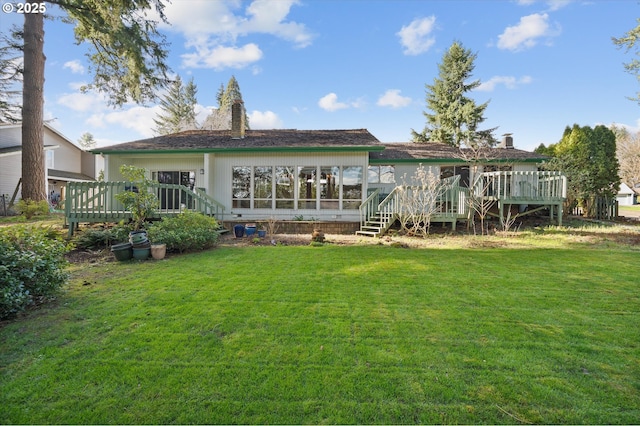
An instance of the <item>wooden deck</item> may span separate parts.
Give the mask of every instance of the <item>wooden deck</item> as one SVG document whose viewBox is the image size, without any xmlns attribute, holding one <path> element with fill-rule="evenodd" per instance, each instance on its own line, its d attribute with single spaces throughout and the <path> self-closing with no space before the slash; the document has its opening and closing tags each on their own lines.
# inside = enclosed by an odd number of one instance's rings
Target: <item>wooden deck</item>
<svg viewBox="0 0 640 426">
<path fill-rule="evenodd" d="M 116 198 L 116 194 L 131 190 L 136 192 L 137 188 L 131 186 L 131 182 L 69 182 L 66 187 L 65 204 L 65 214 L 69 227 L 69 236 L 73 235 L 74 229 L 81 223 L 94 223 L 98 222 L 113 223 L 131 219 L 132 215 Z M 193 191 L 186 187 L 181 185 L 153 183 L 149 190 L 155 192 L 161 202 L 152 219 L 176 215 L 185 209 L 193 210 L 222 220 L 224 212 L 224 206 L 207 195 L 204 190 L 200 189 Z"/>
<path fill-rule="evenodd" d="M 558 224 L 562 225 L 563 205 L 566 198 L 566 177 L 559 172 L 551 171 L 534 171 L 529 172 L 501 171 L 480 173 L 469 188 L 460 187 L 458 176 L 443 181 L 433 204 L 433 213 L 430 217 L 431 222 L 441 222 L 450 223 L 454 231 L 458 220 L 469 220 L 471 212 L 475 213 L 474 207 L 482 203 L 488 214 L 497 216 L 503 225 L 508 221 L 544 209 L 549 209 L 551 220 L 557 219 Z M 378 236 L 384 234 L 394 222 L 406 213 L 406 202 L 403 202 L 402 197 L 411 196 L 410 191 L 422 191 L 426 193 L 420 198 L 433 197 L 433 194 L 428 194 L 425 189 L 397 187 L 381 202 L 377 191 L 371 194 L 360 207 L 361 229 L 356 234 L 372 236 Z M 517 214 L 512 214 L 510 208 L 514 206 L 519 206 Z M 495 206 L 496 213 L 492 211 Z"/>
</svg>

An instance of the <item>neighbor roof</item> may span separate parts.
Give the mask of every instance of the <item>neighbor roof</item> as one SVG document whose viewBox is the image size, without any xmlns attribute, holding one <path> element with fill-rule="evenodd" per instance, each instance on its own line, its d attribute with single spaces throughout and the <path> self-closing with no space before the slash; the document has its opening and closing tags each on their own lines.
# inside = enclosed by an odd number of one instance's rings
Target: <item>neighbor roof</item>
<svg viewBox="0 0 640 426">
<path fill-rule="evenodd" d="M 385 149 L 383 151 L 370 153 L 370 164 L 377 164 L 404 163 L 454 162 L 463 163 L 473 158 L 473 152 L 469 149 L 459 149 L 443 143 L 390 143 L 384 145 Z M 485 161 L 506 162 L 510 161 L 525 162 L 540 162 L 549 158 L 546 156 L 531 152 L 510 148 L 490 148 L 479 153 L 479 159 Z"/>
<path fill-rule="evenodd" d="M 247 151 L 331 151 L 339 150 L 346 151 L 371 151 L 384 149 L 380 141 L 365 129 L 341 130 L 303 130 L 282 129 L 278 130 L 247 130 L 243 139 L 232 138 L 230 130 L 219 130 L 215 131 L 197 130 L 188 131 L 99 148 L 93 149 L 92 152 L 109 154 L 128 153 L 224 152 Z"/>
</svg>

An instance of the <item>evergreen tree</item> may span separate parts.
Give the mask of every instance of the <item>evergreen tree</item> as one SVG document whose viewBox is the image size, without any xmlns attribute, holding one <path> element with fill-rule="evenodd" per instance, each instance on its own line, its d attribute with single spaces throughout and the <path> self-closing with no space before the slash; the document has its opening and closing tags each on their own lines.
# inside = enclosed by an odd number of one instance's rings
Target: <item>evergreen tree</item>
<svg viewBox="0 0 640 426">
<path fill-rule="evenodd" d="M 162 110 L 154 120 L 156 125 L 155 132 L 161 135 L 171 134 L 186 130 L 192 130 L 197 128 L 195 109 L 197 102 L 196 96 L 197 92 L 197 88 L 192 78 L 184 87 L 179 75 L 169 88 L 168 92 L 161 98 L 159 103 Z"/>
<path fill-rule="evenodd" d="M 449 49 L 443 56 L 442 63 L 438 65 L 439 75 L 434 81 L 434 85 L 425 85 L 427 93 L 426 101 L 428 109 L 434 113 L 424 112 L 427 122 L 423 131 L 419 133 L 412 129 L 412 138 L 414 142 L 440 142 L 456 147 L 477 147 L 487 145 L 491 146 L 496 143 L 493 133 L 495 129 L 481 130 L 477 128 L 485 119 L 483 115 L 489 102 L 479 105 L 465 94 L 481 85 L 479 80 L 468 82 L 474 69 L 474 62 L 477 55 L 466 49 L 458 42 L 454 42 Z"/>
<path fill-rule="evenodd" d="M 613 197 L 617 192 L 620 184 L 619 171 L 619 165 L 616 155 L 616 137 L 612 130 L 600 124 L 594 128 L 574 124 L 573 127 L 566 126 L 562 139 L 555 146 L 555 156 L 547 163 L 546 168 L 554 170 L 560 170 L 567 176 L 568 184 L 568 198 L 570 202 L 589 207 L 593 199 L 600 196 Z"/>
<path fill-rule="evenodd" d="M 96 142 L 92 134 L 88 132 L 84 132 L 86 133 L 83 133 L 78 141 L 79 146 L 84 150 L 89 150 L 95 147 L 96 146 Z"/>
<path fill-rule="evenodd" d="M 640 19 L 637 19 L 638 25 L 624 34 L 623 37 L 617 38 L 612 38 L 614 44 L 620 48 L 624 48 L 628 52 L 635 47 L 636 49 L 635 54 L 635 58 L 629 62 L 624 64 L 624 67 L 627 72 L 635 76 L 638 81 L 640 81 L 640 59 L 638 59 L 640 53 L 635 45 L 640 35 Z M 640 92 L 637 92 L 635 97 L 631 97 L 628 99 L 635 101 L 640 104 Z"/>
<path fill-rule="evenodd" d="M 0 37 L 0 123 L 14 123 L 20 121 L 21 106 L 19 98 L 21 94 L 19 87 L 22 77 L 21 51 L 22 47 L 17 39 L 18 35 L 14 29 L 11 35 L 3 34 Z"/>
<path fill-rule="evenodd" d="M 202 127 L 207 130 L 227 130 L 231 129 L 231 107 L 236 100 L 242 101 L 242 96 L 239 85 L 234 75 L 232 76 L 229 81 L 224 91 L 222 85 L 221 86 L 217 94 L 218 108 L 212 111 L 212 112 L 206 119 Z M 248 117 L 245 110 L 245 130 L 250 130 Z"/>
<path fill-rule="evenodd" d="M 73 25 L 77 44 L 88 42 L 92 49 L 89 58 L 93 66 L 94 80 L 86 89 L 94 89 L 107 94 L 112 105 L 119 106 L 130 100 L 140 103 L 155 98 L 156 89 L 165 84 L 167 69 L 165 62 L 167 55 L 165 39 L 156 30 L 157 25 L 156 18 L 151 18 L 148 13 L 152 10 L 166 23 L 163 0 L 52 0 L 32 4 L 38 6 L 34 13 L 24 14 L 23 38 L 24 42 L 23 55 L 24 59 L 22 117 L 22 198 L 37 201 L 46 200 L 44 161 L 43 154 L 44 141 L 43 120 L 44 99 L 43 95 L 45 62 L 44 49 L 45 36 L 44 29 L 44 14 L 55 3 L 65 14 L 64 19 Z"/>
</svg>

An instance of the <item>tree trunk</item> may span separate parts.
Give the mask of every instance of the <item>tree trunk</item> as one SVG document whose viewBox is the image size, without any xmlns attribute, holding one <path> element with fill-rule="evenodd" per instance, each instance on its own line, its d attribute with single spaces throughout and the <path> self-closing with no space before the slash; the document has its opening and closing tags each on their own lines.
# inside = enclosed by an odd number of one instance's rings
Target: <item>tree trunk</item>
<svg viewBox="0 0 640 426">
<path fill-rule="evenodd" d="M 22 198 L 37 201 L 46 200 L 45 164 L 44 157 L 44 140 L 43 119 L 44 99 L 43 95 L 44 85 L 44 67 L 45 63 L 44 48 L 44 25 L 43 14 L 29 13 L 24 15 L 24 63 L 23 86 L 22 135 Z"/>
</svg>

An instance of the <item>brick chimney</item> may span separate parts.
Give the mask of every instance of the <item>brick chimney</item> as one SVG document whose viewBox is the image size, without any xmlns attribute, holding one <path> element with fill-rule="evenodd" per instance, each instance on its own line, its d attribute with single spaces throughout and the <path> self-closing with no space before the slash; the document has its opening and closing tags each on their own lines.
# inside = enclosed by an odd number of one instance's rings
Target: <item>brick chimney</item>
<svg viewBox="0 0 640 426">
<path fill-rule="evenodd" d="M 245 135 L 245 115 L 243 102 L 240 100 L 235 100 L 231 108 L 232 121 L 231 124 L 231 137 L 234 139 L 243 139 Z"/>
</svg>

